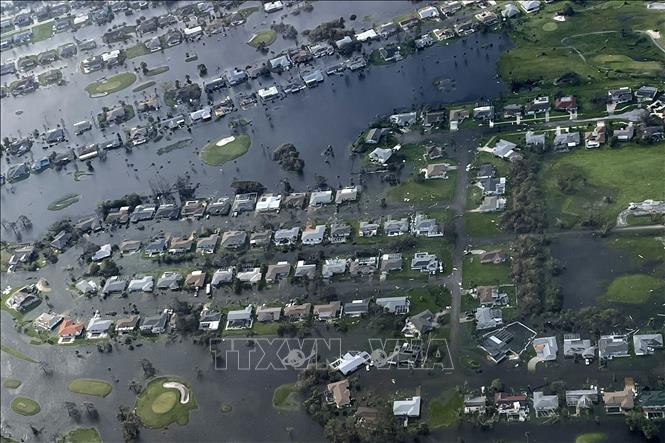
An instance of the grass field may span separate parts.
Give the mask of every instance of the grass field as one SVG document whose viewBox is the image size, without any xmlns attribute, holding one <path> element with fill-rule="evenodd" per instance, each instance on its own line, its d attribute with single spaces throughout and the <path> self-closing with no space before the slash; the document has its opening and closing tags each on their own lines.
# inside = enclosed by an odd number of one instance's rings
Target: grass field
<svg viewBox="0 0 665 443">
<path fill-rule="evenodd" d="M 75 393 L 87 395 L 91 395 L 101 397 L 105 397 L 111 393 L 112 389 L 112 385 L 106 381 L 90 379 L 77 379 L 70 382 L 68 386 L 68 391 Z"/>
<path fill-rule="evenodd" d="M 143 83 L 134 88 L 133 88 L 132 92 L 134 92 L 134 93 L 142 91 L 151 87 L 155 85 L 157 83 L 154 81 L 150 81 Z"/>
<path fill-rule="evenodd" d="M 437 179 L 418 181 L 411 178 L 394 187 L 388 189 L 386 193 L 387 200 L 396 203 L 401 203 L 407 201 L 413 203 L 444 203 L 452 201 L 455 189 L 455 185 L 456 171 L 449 171 L 447 179 Z"/>
<path fill-rule="evenodd" d="M 148 70 L 145 75 L 151 77 L 151 76 L 155 76 L 166 72 L 169 71 L 170 67 L 168 66 L 161 66 L 156 68 L 150 69 Z"/>
<path fill-rule="evenodd" d="M 410 312 L 414 315 L 429 309 L 433 313 L 439 312 L 451 305 L 451 296 L 448 290 L 442 286 L 438 287 L 428 286 L 430 287 L 413 288 L 390 295 L 393 296 L 408 296 L 410 300 Z"/>
<path fill-rule="evenodd" d="M 10 405 L 11 409 L 15 412 L 21 415 L 27 416 L 31 416 L 35 415 L 40 412 L 40 405 L 35 401 L 29 398 L 20 396 L 13 399 Z"/>
<path fill-rule="evenodd" d="M 53 202 L 48 205 L 47 209 L 51 211 L 56 211 L 64 209 L 78 202 L 81 196 L 77 194 L 68 194 Z"/>
<path fill-rule="evenodd" d="M 259 47 L 261 45 L 268 46 L 275 42 L 277 35 L 275 31 L 271 30 L 265 30 L 267 31 L 262 31 L 254 34 L 251 38 L 247 43 L 249 45 L 255 48 Z"/>
<path fill-rule="evenodd" d="M 272 404 L 275 409 L 286 411 L 296 411 L 300 409 L 301 402 L 299 390 L 295 384 L 284 384 L 279 386 L 274 390 Z"/>
<path fill-rule="evenodd" d="M 190 411 L 197 408 L 197 404 L 191 391 L 191 387 L 184 381 L 175 377 L 160 377 L 151 381 L 139 395 L 135 407 L 136 411 L 144 426 L 151 428 L 162 428 L 174 423 L 183 426 L 188 423 Z M 178 382 L 187 386 L 190 390 L 190 396 L 189 401 L 185 404 L 180 403 L 179 393 L 174 389 L 162 387 L 164 382 Z"/>
<path fill-rule="evenodd" d="M 32 363 L 37 363 L 38 361 L 19 351 L 13 348 L 3 344 L 1 345 L 0 346 L 0 350 L 16 358 Z M 4 301 L 3 304 L 4 306 Z"/>
<path fill-rule="evenodd" d="M 466 234 L 472 237 L 487 237 L 497 235 L 501 233 L 501 230 L 498 225 L 499 220 L 501 216 L 501 212 L 482 213 L 476 212 L 466 212 L 464 215 L 465 230 Z"/>
<path fill-rule="evenodd" d="M 125 54 L 127 59 L 130 59 L 145 55 L 149 53 L 149 51 L 145 45 L 144 43 L 139 43 L 134 46 L 125 49 Z"/>
<path fill-rule="evenodd" d="M 611 282 L 606 292 L 601 298 L 602 301 L 629 304 L 644 304 L 652 297 L 656 295 L 662 296 L 665 289 L 665 282 L 660 278 L 651 275 L 643 274 L 632 274 L 618 277 Z"/>
<path fill-rule="evenodd" d="M 102 94 L 106 95 L 120 91 L 130 86 L 135 82 L 137 78 L 135 74 L 130 72 L 121 73 L 97 82 L 92 83 L 85 88 L 86 92 L 91 96 Z"/>
<path fill-rule="evenodd" d="M 101 443 L 102 441 L 98 431 L 94 428 L 75 428 L 56 440 L 57 443 Z"/>
<path fill-rule="evenodd" d="M 20 380 L 12 378 L 8 378 L 4 380 L 3 385 L 5 388 L 10 389 L 16 389 L 21 386 L 22 382 Z"/>
<path fill-rule="evenodd" d="M 249 135 L 245 134 L 234 135 L 234 140 L 221 146 L 217 146 L 217 141 L 211 142 L 204 146 L 200 155 L 203 162 L 209 165 L 218 166 L 235 159 L 245 154 L 249 149 L 251 142 Z"/>
<path fill-rule="evenodd" d="M 630 144 L 620 149 L 607 148 L 594 150 L 579 149 L 563 155 L 553 156 L 543 164 L 540 179 L 543 193 L 549 197 L 545 199 L 548 215 L 551 220 L 559 219 L 567 226 L 573 226 L 590 217 L 599 217 L 605 222 L 614 222 L 618 213 L 627 207 L 630 202 L 638 202 L 646 199 L 665 200 L 665 188 L 662 184 L 662 178 L 665 171 L 665 146 L 642 147 Z M 562 193 L 556 182 L 564 173 L 569 175 L 575 173 L 579 175 L 571 193 Z"/>
<path fill-rule="evenodd" d="M 182 139 L 165 146 L 158 149 L 157 152 L 158 155 L 162 155 L 168 153 L 172 151 L 177 150 L 184 148 L 190 144 L 192 140 L 190 139 Z"/>
<path fill-rule="evenodd" d="M 460 414 L 463 408 L 463 398 L 461 394 L 457 392 L 445 394 L 438 398 L 435 398 L 430 401 L 427 420 L 428 425 L 432 428 L 447 427 L 454 425 L 459 419 Z"/>
<path fill-rule="evenodd" d="M 575 443 L 600 443 L 605 442 L 608 438 L 608 434 L 601 432 L 594 432 L 590 433 L 586 433 L 578 434 L 574 442 Z"/>
<path fill-rule="evenodd" d="M 492 285 L 511 284 L 512 282 L 510 275 L 510 261 L 499 264 L 481 264 L 478 255 L 468 255 L 464 257 L 463 266 L 463 288 L 470 289 L 477 286 Z"/>
<path fill-rule="evenodd" d="M 665 277 L 665 246 L 661 238 L 645 236 L 633 237 L 624 236 L 620 237 L 615 237 L 610 240 L 610 246 L 622 249 L 630 253 L 632 259 L 635 263 L 642 264 L 645 260 L 651 262 L 655 265 L 655 271 Z"/>
</svg>

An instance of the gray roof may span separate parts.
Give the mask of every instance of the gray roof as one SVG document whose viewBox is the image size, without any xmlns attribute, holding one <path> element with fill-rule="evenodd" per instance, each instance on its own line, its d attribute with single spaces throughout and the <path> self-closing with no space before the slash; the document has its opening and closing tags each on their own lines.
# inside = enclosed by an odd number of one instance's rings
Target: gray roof
<svg viewBox="0 0 665 443">
<path fill-rule="evenodd" d="M 595 354 L 595 347 L 593 347 L 590 339 L 581 339 L 579 334 L 564 334 L 564 340 L 563 344 L 564 348 L 564 357 L 573 357 L 578 354 L 584 358 L 593 358 Z"/>
<path fill-rule="evenodd" d="M 159 289 L 178 289 L 183 278 L 181 274 L 176 272 L 164 272 L 158 281 L 156 287 Z"/>
<path fill-rule="evenodd" d="M 127 289 L 131 292 L 136 291 L 150 292 L 153 290 L 154 282 L 154 276 L 144 276 L 142 277 L 131 280 L 129 284 Z"/>
<path fill-rule="evenodd" d="M 580 136 L 579 132 L 572 132 L 570 133 L 562 133 L 555 136 L 554 141 L 554 146 L 566 146 L 566 147 L 579 145 L 580 141 Z"/>
<path fill-rule="evenodd" d="M 236 248 L 244 245 L 246 241 L 247 235 L 246 231 L 225 231 L 222 237 L 221 246 L 225 248 Z"/>
<path fill-rule="evenodd" d="M 288 229 L 281 229 L 276 231 L 273 238 L 276 243 L 285 242 L 293 242 L 297 241 L 298 236 L 300 232 L 300 227 L 293 227 Z"/>
<path fill-rule="evenodd" d="M 420 334 L 422 336 L 433 329 L 434 314 L 430 310 L 426 310 L 408 318 L 407 322 L 411 324 Z"/>
<path fill-rule="evenodd" d="M 386 220 L 383 225 L 384 232 L 388 235 L 398 233 L 404 233 L 408 232 L 409 227 L 408 218 L 403 218 L 398 220 Z"/>
<path fill-rule="evenodd" d="M 395 270 L 400 270 L 402 267 L 402 253 L 390 253 L 382 255 L 381 260 L 381 271 L 388 272 Z"/>
<path fill-rule="evenodd" d="M 301 240 L 303 244 L 317 244 L 322 242 L 324 238 L 326 227 L 325 225 L 318 225 L 313 228 L 307 229 L 302 232 Z"/>
<path fill-rule="evenodd" d="M 637 334 L 633 336 L 634 350 L 636 355 L 647 355 L 653 353 L 654 349 L 663 347 L 663 334 Z"/>
<path fill-rule="evenodd" d="M 526 134 L 525 139 L 527 145 L 539 145 L 544 146 L 545 144 L 545 134 L 536 134 L 532 131 L 528 131 Z"/>
<path fill-rule="evenodd" d="M 397 310 L 404 309 L 408 308 L 409 300 L 405 295 L 401 297 L 392 297 L 376 298 L 376 304 L 381 307 L 388 312 L 393 313 Z"/>
<path fill-rule="evenodd" d="M 266 272 L 265 279 L 268 283 L 284 277 L 288 276 L 289 272 L 290 272 L 291 266 L 288 262 L 281 262 L 269 265 Z"/>
<path fill-rule="evenodd" d="M 541 391 L 537 391 L 533 393 L 533 404 L 534 408 L 537 412 L 542 411 L 553 411 L 558 409 L 559 405 L 559 400 L 558 395 L 546 395 Z"/>
<path fill-rule="evenodd" d="M 126 281 L 122 279 L 118 276 L 111 276 L 106 282 L 103 289 L 103 293 L 107 294 L 115 292 L 121 292 L 125 290 L 127 283 Z"/>
<path fill-rule="evenodd" d="M 364 299 L 362 300 L 356 300 L 353 302 L 345 303 L 343 312 L 348 315 L 355 314 L 360 314 L 367 313 L 369 309 L 369 299 Z"/>
<path fill-rule="evenodd" d="M 611 359 L 615 357 L 629 356 L 629 346 L 626 338 L 622 336 L 605 335 L 600 338 L 598 342 L 599 358 L 604 359 Z"/>
<path fill-rule="evenodd" d="M 164 238 L 158 238 L 153 240 L 145 246 L 144 250 L 148 253 L 159 253 L 163 252 L 166 248 L 166 239 Z"/>
<path fill-rule="evenodd" d="M 477 324 L 475 329 L 480 330 L 494 328 L 502 324 L 502 317 L 501 310 L 497 308 L 485 307 L 480 307 L 476 309 L 475 317 Z"/>
<path fill-rule="evenodd" d="M 211 285 L 216 286 L 222 283 L 232 282 L 233 278 L 233 271 L 234 271 L 233 267 L 225 269 L 217 269 L 212 276 Z"/>
</svg>

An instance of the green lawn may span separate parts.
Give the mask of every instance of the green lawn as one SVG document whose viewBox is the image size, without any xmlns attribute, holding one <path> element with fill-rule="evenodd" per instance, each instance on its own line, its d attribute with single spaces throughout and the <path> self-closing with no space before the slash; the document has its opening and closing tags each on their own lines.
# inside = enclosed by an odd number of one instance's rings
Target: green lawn
<svg viewBox="0 0 665 443">
<path fill-rule="evenodd" d="M 191 391 L 191 386 L 179 378 L 173 377 L 160 377 L 151 381 L 139 395 L 135 407 L 136 411 L 144 426 L 151 428 L 163 428 L 173 423 L 183 426 L 188 423 L 190 411 L 197 408 L 197 403 Z M 190 398 L 187 404 L 181 404 L 179 394 L 175 389 L 162 387 L 164 382 L 178 382 L 183 384 L 190 389 Z M 168 394 L 173 392 L 177 397 Z M 175 402 L 170 401 L 175 398 Z"/>
<path fill-rule="evenodd" d="M 636 263 L 644 263 L 645 260 L 652 262 L 657 265 L 656 270 L 665 276 L 665 245 L 661 239 L 657 237 L 639 236 L 631 237 L 622 236 L 610 238 L 609 242 L 610 246 L 622 249 L 630 252 L 632 260 Z"/>
<path fill-rule="evenodd" d="M 47 209 L 51 211 L 56 211 L 61 210 L 78 202 L 80 198 L 80 194 L 68 194 L 53 202 L 48 205 Z"/>
<path fill-rule="evenodd" d="M 145 55 L 149 53 L 149 51 L 145 45 L 144 43 L 139 43 L 135 45 L 126 49 L 125 50 L 125 54 L 127 59 L 130 59 Z"/>
<path fill-rule="evenodd" d="M 606 433 L 600 432 L 592 432 L 586 433 L 578 434 L 576 438 L 574 443 L 601 443 L 607 440 L 608 436 Z"/>
<path fill-rule="evenodd" d="M 102 441 L 99 433 L 96 428 L 75 428 L 56 440 L 57 443 L 101 443 Z"/>
<path fill-rule="evenodd" d="M 49 21 L 45 23 L 38 24 L 32 27 L 32 32 L 33 34 L 32 39 L 32 43 L 40 42 L 49 38 L 53 36 L 53 29 L 54 21 Z"/>
<path fill-rule="evenodd" d="M 37 363 L 38 361 L 19 351 L 6 345 L 2 344 L 1 346 L 0 344 L 0 349 L 1 351 L 13 356 L 13 357 L 32 363 Z M 4 300 L 3 302 L 3 307 L 4 305 Z"/>
<path fill-rule="evenodd" d="M 106 95 L 120 91 L 130 86 L 135 82 L 137 78 L 135 74 L 130 72 L 126 72 L 115 75 L 100 81 L 91 83 L 85 89 L 87 93 L 91 96 L 102 94 Z"/>
<path fill-rule="evenodd" d="M 90 379 L 75 379 L 69 383 L 68 388 L 69 391 L 74 393 L 104 397 L 110 394 L 112 390 L 112 385 L 106 381 Z"/>
<path fill-rule="evenodd" d="M 277 35 L 275 31 L 271 30 L 262 31 L 254 34 L 251 38 L 247 43 L 247 44 L 255 48 L 259 47 L 261 45 L 268 46 L 275 42 Z"/>
<path fill-rule="evenodd" d="M 8 378 L 4 380 L 3 385 L 5 388 L 10 389 L 16 389 L 21 386 L 22 382 L 20 380 L 12 378 Z"/>
<path fill-rule="evenodd" d="M 617 149 L 606 148 L 593 150 L 579 149 L 563 155 L 552 156 L 544 163 L 540 177 L 542 190 L 547 197 L 545 201 L 549 218 L 562 221 L 565 226 L 574 226 L 589 218 L 598 218 L 602 222 L 615 222 L 617 214 L 627 207 L 630 202 L 638 202 L 646 199 L 665 200 L 665 192 L 662 179 L 665 170 L 665 146 L 642 147 L 633 144 Z M 565 193 L 560 190 L 557 182 L 560 177 L 569 182 L 573 182 L 572 190 Z M 576 176 L 576 181 L 572 181 L 571 176 Z"/>
<path fill-rule="evenodd" d="M 404 295 L 409 296 L 410 302 L 410 313 L 417 314 L 429 309 L 433 313 L 439 312 L 451 305 L 451 297 L 449 292 L 444 286 L 436 286 L 438 287 L 428 286 L 430 287 L 412 288 L 405 291 L 394 294 L 394 296 L 399 296 Z"/>
<path fill-rule="evenodd" d="M 446 427 L 452 426 L 458 421 L 463 408 L 463 398 L 461 394 L 457 392 L 453 392 L 431 400 L 429 406 L 427 422 L 431 428 Z"/>
<path fill-rule="evenodd" d="M 134 92 L 134 93 L 142 91 L 151 87 L 155 85 L 156 82 L 154 81 L 150 81 L 143 83 L 134 88 L 133 88 L 132 92 Z"/>
<path fill-rule="evenodd" d="M 463 288 L 470 289 L 477 286 L 494 285 L 511 284 L 512 282 L 510 275 L 510 260 L 500 264 L 480 264 L 479 255 L 468 255 L 464 257 L 463 266 Z M 495 250 L 494 246 L 491 250 Z M 502 249 L 499 247 L 495 249 Z"/>
<path fill-rule="evenodd" d="M 606 292 L 600 299 L 604 301 L 629 304 L 642 304 L 648 301 L 652 296 L 657 295 L 662 296 L 665 288 L 665 284 L 661 278 L 645 274 L 633 274 L 631 275 L 625 275 L 618 277 L 611 282 Z"/>
<path fill-rule="evenodd" d="M 249 149 L 251 142 L 249 135 L 245 134 L 234 135 L 234 140 L 221 146 L 217 146 L 218 141 L 211 142 L 204 146 L 200 155 L 203 162 L 209 165 L 218 166 L 235 159 L 245 154 Z"/>
<path fill-rule="evenodd" d="M 274 390 L 272 404 L 275 409 L 286 411 L 296 411 L 300 409 L 301 403 L 299 390 L 296 384 L 284 384 L 279 386 Z"/>
<path fill-rule="evenodd" d="M 27 416 L 31 416 L 35 415 L 40 412 L 40 405 L 35 401 L 29 398 L 21 396 L 18 396 L 12 400 L 10 405 L 12 410 L 17 413 L 21 415 Z"/>
<path fill-rule="evenodd" d="M 166 72 L 169 71 L 170 67 L 168 66 L 161 66 L 156 68 L 150 69 L 144 74 L 147 76 L 155 76 Z"/>
<path fill-rule="evenodd" d="M 475 212 L 466 212 L 464 215 L 465 230 L 467 235 L 474 237 L 488 237 L 497 235 L 501 233 L 501 230 L 498 225 L 499 220 L 501 216 L 500 212 L 483 213 Z"/>
<path fill-rule="evenodd" d="M 437 179 L 417 181 L 413 178 L 410 178 L 396 186 L 388 189 L 386 196 L 387 200 L 394 203 L 402 203 L 406 201 L 413 203 L 447 203 L 453 200 L 455 189 L 455 185 L 456 171 L 449 171 L 447 179 Z"/>
<path fill-rule="evenodd" d="M 158 149 L 157 152 L 158 155 L 162 155 L 168 153 L 172 151 L 177 150 L 184 148 L 190 144 L 192 140 L 190 139 L 182 139 L 165 146 Z"/>
</svg>

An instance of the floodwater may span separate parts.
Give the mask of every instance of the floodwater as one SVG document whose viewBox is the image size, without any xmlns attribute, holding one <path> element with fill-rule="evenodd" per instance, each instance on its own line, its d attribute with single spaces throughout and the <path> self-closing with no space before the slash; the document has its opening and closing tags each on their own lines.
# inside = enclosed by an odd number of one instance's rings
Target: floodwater
<svg viewBox="0 0 665 443">
<path fill-rule="evenodd" d="M 332 185 L 349 184 L 355 161 L 348 156 L 348 146 L 363 129 L 378 116 L 431 103 L 470 101 L 500 94 L 506 88 L 496 80 L 496 61 L 511 42 L 502 34 L 477 34 L 444 46 L 434 46 L 393 65 L 370 67 L 363 75 L 349 72 L 343 76 L 328 76 L 323 84 L 268 105 L 237 112 L 217 122 L 204 123 L 193 127 L 191 135 L 182 130 L 173 137 L 173 141 L 191 137 L 193 142 L 187 147 L 158 157 L 155 150 L 172 142 L 166 140 L 140 146 L 127 155 L 123 149 L 110 152 L 105 162 L 93 161 L 95 173 L 75 182 L 71 164 L 61 171 L 48 170 L 16 184 L 3 187 L 1 207 L 4 219 L 14 220 L 23 213 L 33 221 L 34 230 L 23 237 L 26 241 L 41 236 L 52 222 L 63 217 L 74 217 L 91 214 L 100 200 L 118 197 L 130 192 L 149 193 L 151 180 L 161 176 L 171 183 L 177 175 L 189 174 L 193 183 L 200 183 L 199 195 L 218 195 L 227 193 L 234 178 L 259 180 L 269 189 L 276 189 L 282 177 L 287 175 L 294 189 L 303 190 L 314 185 L 316 175 L 326 177 Z M 43 130 L 61 124 L 69 129 L 74 122 L 93 117 L 104 106 L 112 106 L 120 100 L 133 102 L 145 92 L 131 96 L 130 89 L 99 99 L 90 99 L 82 88 L 91 81 L 111 73 L 105 72 L 86 76 L 76 72 L 67 77 L 73 86 L 45 88 L 27 96 L 3 101 L 2 135 L 29 134 L 36 126 Z M 184 78 L 185 74 L 195 75 L 196 63 L 206 63 L 210 79 L 217 70 L 242 65 L 263 58 L 242 43 L 245 36 L 231 36 L 236 30 L 229 33 L 230 41 L 216 41 L 217 37 L 191 45 L 184 45 L 129 62 L 130 66 L 145 61 L 152 67 L 168 64 L 172 70 L 153 79 L 159 82 Z M 252 139 L 252 144 L 247 154 L 222 168 L 203 165 L 197 155 L 198 149 L 209 141 L 219 139 L 229 134 L 228 117 L 249 120 L 252 124 L 246 128 Z M 272 148 L 286 142 L 295 143 L 307 165 L 302 176 L 289 175 L 280 170 L 270 158 Z M 57 213 L 45 211 L 47 204 L 69 193 L 81 194 L 81 201 Z M 113 136 L 118 129 L 114 128 L 103 137 L 96 129 L 80 137 L 70 136 L 70 144 L 90 143 Z M 433 82 L 442 79 L 451 79 L 454 86 L 442 92 Z M 328 145 L 333 145 L 335 156 L 325 164 L 321 154 Z M 200 60 L 191 64 L 182 62 L 185 52 L 196 52 Z M 231 95 L 250 88 L 254 90 L 261 86 L 256 82 L 233 89 Z M 49 153 L 35 143 L 32 156 L 37 159 Z M 142 122 L 135 118 L 122 127 L 128 129 Z M 276 80 L 262 80 L 262 86 L 285 80 L 276 75 Z M 366 47 L 367 53 L 379 45 Z M 157 90 L 160 96 L 164 92 L 160 85 Z M 332 56 L 327 64 L 337 63 Z M 25 111 L 20 115 L 14 115 L 18 109 Z"/>
</svg>

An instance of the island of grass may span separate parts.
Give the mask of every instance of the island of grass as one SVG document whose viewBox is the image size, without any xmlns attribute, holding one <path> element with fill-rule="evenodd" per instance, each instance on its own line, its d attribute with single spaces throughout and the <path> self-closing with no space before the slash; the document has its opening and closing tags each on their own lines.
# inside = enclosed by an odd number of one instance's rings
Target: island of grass
<svg viewBox="0 0 665 443">
<path fill-rule="evenodd" d="M 102 441 L 99 433 L 96 428 L 75 428 L 63 436 L 56 439 L 56 443 L 101 443 Z"/>
<path fill-rule="evenodd" d="M 99 96 L 103 96 L 120 91 L 130 86 L 138 79 L 134 73 L 126 72 L 125 73 L 121 73 L 99 81 L 89 84 L 85 89 L 91 97 Z"/>
<path fill-rule="evenodd" d="M 438 398 L 434 398 L 430 403 L 428 417 L 427 421 L 429 426 L 433 428 L 442 427 L 448 427 L 454 425 L 459 420 L 460 414 L 463 408 L 463 399 L 461 394 L 457 392 L 451 392 L 453 393 L 448 393 Z"/>
<path fill-rule="evenodd" d="M 139 92 L 149 88 L 155 85 L 155 81 L 149 81 L 139 85 L 132 90 L 132 92 Z"/>
<path fill-rule="evenodd" d="M 632 274 L 618 277 L 611 282 L 606 292 L 602 297 L 603 301 L 628 304 L 645 304 L 653 295 L 663 295 L 665 288 L 665 283 L 659 278 L 645 274 Z"/>
<path fill-rule="evenodd" d="M 69 383 L 68 388 L 69 391 L 74 393 L 104 397 L 110 394 L 112 390 L 112 385 L 106 381 L 91 379 L 75 379 Z"/>
<path fill-rule="evenodd" d="M 265 30 L 267 31 L 262 31 L 254 34 L 248 42 L 248 45 L 253 46 L 251 47 L 257 48 L 261 46 L 268 46 L 275 42 L 277 36 L 275 31 L 271 30 Z"/>
<path fill-rule="evenodd" d="M 183 380 L 176 377 L 167 376 L 163 377 L 159 377 L 151 381 L 139 395 L 136 402 L 135 407 L 137 414 L 144 426 L 151 428 L 162 428 L 174 423 L 183 426 L 188 423 L 190 411 L 197 408 L 197 404 L 192 394 L 190 386 Z M 183 391 L 181 393 L 179 388 L 169 386 L 179 386 Z"/>
<path fill-rule="evenodd" d="M 176 150 L 181 149 L 187 146 L 191 143 L 192 139 L 183 139 L 172 143 L 166 146 L 162 147 L 157 150 L 157 155 L 162 155 L 170 152 Z"/>
<path fill-rule="evenodd" d="M 67 194 L 61 198 L 49 204 L 47 208 L 51 211 L 56 211 L 64 209 L 78 202 L 80 198 L 80 194 Z"/>
<path fill-rule="evenodd" d="M 26 361 L 30 363 L 37 363 L 38 361 L 19 351 L 6 345 L 0 345 L 0 350 L 18 359 Z M 3 304 L 2 302 L 3 308 L 6 306 L 3 298 Z"/>
<path fill-rule="evenodd" d="M 200 155 L 203 162 L 212 166 L 218 166 L 235 159 L 245 154 L 249 149 L 251 142 L 249 135 L 245 134 L 239 134 L 220 139 L 220 140 L 211 142 L 204 146 Z"/>
<path fill-rule="evenodd" d="M 31 416 L 35 415 L 40 412 L 40 405 L 35 401 L 29 398 L 21 396 L 18 396 L 12 400 L 10 406 L 13 411 L 21 415 L 27 416 Z"/>
<path fill-rule="evenodd" d="M 222 403 L 220 406 L 220 412 L 225 414 L 228 413 L 232 412 L 232 405 L 227 403 Z"/>
<path fill-rule="evenodd" d="M 169 71 L 170 67 L 168 66 L 161 66 L 155 68 L 146 70 L 144 73 L 147 76 L 155 76 L 165 72 Z"/>
<path fill-rule="evenodd" d="M 3 385 L 5 388 L 10 389 L 16 389 L 21 386 L 22 382 L 20 380 L 12 378 L 8 378 L 4 380 Z"/>
<path fill-rule="evenodd" d="M 300 409 L 301 400 L 300 397 L 300 392 L 297 384 L 293 383 L 291 384 L 284 384 L 279 386 L 274 390 L 272 404 L 275 409 L 286 411 L 296 411 Z"/>
<path fill-rule="evenodd" d="M 607 440 L 608 437 L 606 433 L 598 432 L 592 432 L 586 433 L 578 434 L 574 442 L 575 443 L 601 443 Z"/>
</svg>

